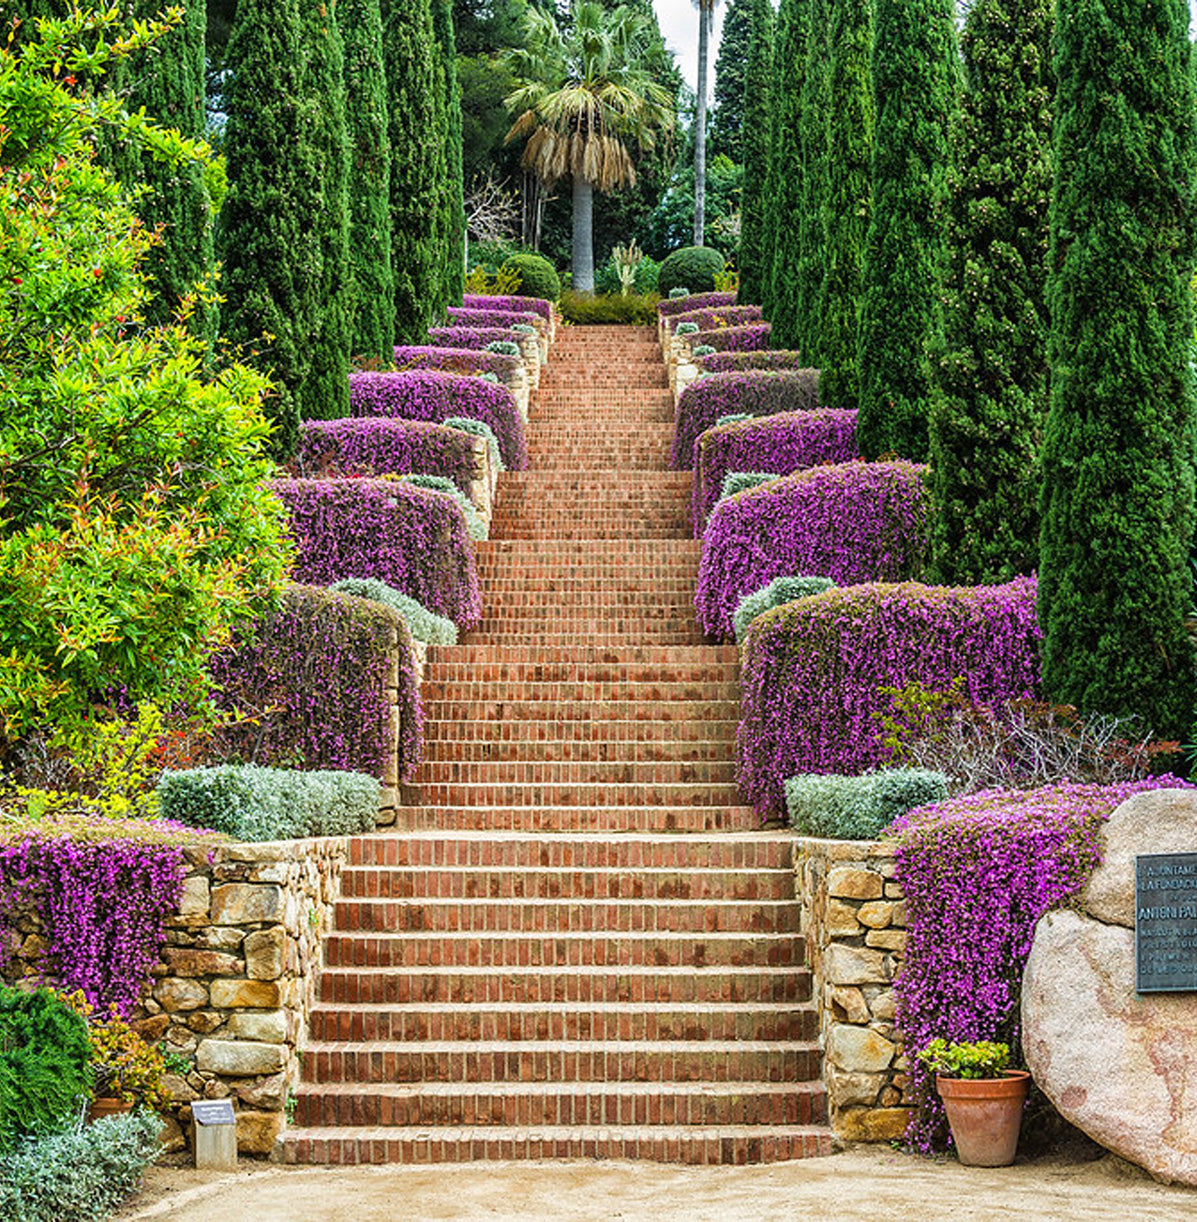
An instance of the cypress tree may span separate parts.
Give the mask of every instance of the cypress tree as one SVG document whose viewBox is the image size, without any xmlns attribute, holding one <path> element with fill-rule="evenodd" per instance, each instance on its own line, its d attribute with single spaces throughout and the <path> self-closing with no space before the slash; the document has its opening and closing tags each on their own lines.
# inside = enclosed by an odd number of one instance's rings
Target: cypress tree
<svg viewBox="0 0 1197 1222">
<path fill-rule="evenodd" d="M 1054 139 L 1056 169 L 1050 216 L 1049 277 L 1051 392 L 1044 446 L 1039 602 L 1046 693 L 1086 711 L 1142 715 L 1156 733 L 1171 739 L 1188 734 L 1194 709 L 1193 650 L 1183 627 L 1191 589 L 1188 563 L 1194 523 L 1194 401 L 1190 358 L 1193 324 L 1190 284 L 1194 262 L 1194 95 L 1186 0 L 1058 0 L 1055 40 L 1058 84 Z"/>
<path fill-rule="evenodd" d="M 746 131 L 747 112 L 751 96 L 748 91 L 749 64 L 754 36 L 753 25 L 756 20 L 757 0 L 729 0 L 723 21 L 721 42 L 715 66 L 714 109 L 710 133 L 710 156 L 725 155 L 735 163 L 747 165 L 743 142 Z"/>
<path fill-rule="evenodd" d="M 436 50 L 430 0 L 384 0 L 383 25 L 392 160 L 390 197 L 396 343 L 423 343 L 429 326 L 442 320 L 437 305 L 444 265 L 442 232 L 445 167 L 444 107 L 439 95 Z"/>
<path fill-rule="evenodd" d="M 351 353 L 389 365 L 393 357 L 394 297 L 391 262 L 390 151 L 386 102 L 386 84 L 382 54 L 382 24 L 379 0 L 340 0 L 336 13 L 344 45 L 344 73 L 349 161 L 349 257 L 354 288 L 351 330 Z"/>
<path fill-rule="evenodd" d="M 933 562 L 937 579 L 952 583 L 995 583 L 1035 571 L 1038 562 L 1040 449 L 1048 404 L 1046 266 L 1052 171 L 1051 137 L 1054 79 L 1051 64 L 1052 0 L 978 0 L 969 12 L 962 38 L 966 76 L 960 166 L 954 180 L 952 256 L 944 294 L 943 343 L 937 343 L 930 427 L 933 501 Z"/>
<path fill-rule="evenodd" d="M 855 407 L 859 398 L 858 343 L 864 252 L 871 209 L 871 169 L 874 117 L 870 64 L 873 30 L 873 0 L 830 0 L 828 39 L 831 50 L 827 132 L 828 160 L 827 185 L 822 211 L 824 231 L 825 270 L 819 305 L 820 326 L 821 400 L 832 407 Z"/>
<path fill-rule="evenodd" d="M 740 279 L 739 298 L 743 303 L 763 303 L 766 257 L 773 248 L 775 235 L 766 228 L 766 218 L 770 147 L 770 120 L 772 109 L 772 53 L 774 38 L 774 16 L 770 0 L 752 0 L 750 34 L 745 80 L 742 146 L 744 162 L 741 233 L 738 261 Z"/>
<path fill-rule="evenodd" d="M 774 328 L 773 343 L 786 347 L 796 346 L 801 302 L 799 283 L 803 260 L 805 232 L 802 213 L 807 174 L 802 143 L 802 103 L 804 92 L 811 12 L 822 0 L 783 0 L 779 15 L 772 76 L 773 117 L 766 217 L 766 250 L 772 249 L 772 259 L 766 258 L 766 307 Z"/>
<path fill-rule="evenodd" d="M 442 93 L 445 110 L 445 184 L 442 225 L 445 264 L 438 304 L 438 311 L 449 305 L 460 305 L 464 291 L 465 263 L 465 225 L 462 145 L 463 125 L 460 88 L 457 75 L 455 41 L 451 0 L 434 0 L 433 18 L 443 80 Z"/>
<path fill-rule="evenodd" d="M 871 459 L 890 451 L 921 462 L 928 452 L 928 420 L 932 378 L 927 346 L 937 326 L 940 290 L 947 256 L 950 144 L 957 120 L 960 78 L 951 0 L 876 0 L 876 33 L 872 61 L 876 124 L 872 169 L 872 216 L 866 245 L 859 344 L 860 380 L 858 442 L 862 454 Z"/>
<path fill-rule="evenodd" d="M 301 419 L 332 419 L 349 415 L 348 371 L 351 353 L 354 295 L 349 250 L 348 138 L 346 125 L 343 45 L 335 16 L 335 0 L 300 0 L 306 69 L 303 79 L 302 109 L 312 155 L 314 208 L 309 219 L 319 242 L 320 274 L 319 307 L 312 336 L 311 370 L 299 389 Z"/>
<path fill-rule="evenodd" d="M 264 406 L 276 429 L 271 446 L 278 457 L 290 456 L 298 436 L 298 391 L 309 373 L 311 337 L 318 331 L 322 258 L 319 238 L 312 223 L 315 156 L 302 98 L 304 68 L 299 0 L 239 0 L 225 60 L 229 71 L 224 97 L 227 119 L 224 143 L 230 186 L 222 213 L 219 246 L 223 267 L 222 333 L 232 343 L 250 347 L 265 342 L 264 360 L 278 391 Z"/>
</svg>

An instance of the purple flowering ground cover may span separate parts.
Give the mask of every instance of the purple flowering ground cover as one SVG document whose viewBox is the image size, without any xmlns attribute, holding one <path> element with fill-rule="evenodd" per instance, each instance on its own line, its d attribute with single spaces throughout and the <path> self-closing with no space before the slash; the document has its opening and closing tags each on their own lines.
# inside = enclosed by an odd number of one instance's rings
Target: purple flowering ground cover
<svg viewBox="0 0 1197 1222">
<path fill-rule="evenodd" d="M 856 458 L 856 410 L 816 409 L 806 411 L 784 412 L 757 419 L 709 428 L 698 437 L 692 497 L 692 517 L 695 537 L 702 537 L 710 512 L 719 499 L 725 475 L 738 471 L 756 471 L 787 475 L 803 469 L 829 463 L 844 463 Z"/>
<path fill-rule="evenodd" d="M 675 334 L 677 326 L 687 322 L 697 324 L 699 333 L 741 326 L 763 322 L 763 312 L 759 305 L 723 305 L 703 307 L 692 306 L 689 310 L 666 315 L 663 320 L 667 334 Z"/>
<path fill-rule="evenodd" d="M 477 328 L 494 326 L 509 328 L 517 324 L 532 326 L 540 333 L 547 332 L 547 322 L 540 314 L 518 306 L 510 309 L 489 308 L 485 309 L 474 309 L 463 307 L 448 307 L 448 325 L 455 327 Z"/>
<path fill-rule="evenodd" d="M 716 291 L 705 293 L 692 294 L 678 298 L 663 298 L 657 305 L 658 319 L 663 320 L 698 309 L 727 307 L 734 306 L 736 301 L 736 292 Z"/>
<path fill-rule="evenodd" d="M 523 358 L 478 349 L 406 345 L 398 345 L 393 348 L 393 358 L 398 372 L 410 372 L 420 370 L 435 370 L 462 375 L 493 374 L 505 383 L 515 382 L 524 369 Z"/>
<path fill-rule="evenodd" d="M 771 324 L 764 322 L 757 322 L 743 325 L 725 326 L 690 334 L 688 338 L 692 350 L 704 345 L 712 347 L 722 352 L 752 352 L 766 350 L 770 348 L 772 332 Z"/>
<path fill-rule="evenodd" d="M 742 794 L 763 813 L 782 810 L 784 779 L 804 773 L 860 773 L 887 763 L 876 717 L 889 703 L 879 690 L 918 682 L 935 691 L 946 690 L 961 676 L 965 695 L 978 703 L 997 704 L 1038 694 L 1040 632 L 1035 613 L 1036 581 L 1022 577 L 1003 586 L 931 587 L 915 583 L 862 585 L 835 589 L 774 609 L 757 618 L 747 634 L 741 659 L 742 711 L 738 736 L 739 780 Z"/>
<path fill-rule="evenodd" d="M 904 961 L 896 980 L 897 1024 L 903 1035 L 916 1109 L 906 1136 L 912 1148 L 925 1153 L 946 1147 L 949 1137 L 932 1074 L 917 1061 L 917 1052 L 938 1037 L 951 1041 L 998 1040 L 1009 1043 L 1020 1065 L 1019 1018 L 1022 978 L 1038 918 L 1077 895 L 1100 860 L 1100 826 L 1125 799 L 1147 789 L 1193 787 L 1168 776 L 1108 786 L 1063 783 L 1027 791 L 989 790 L 916 809 L 896 821 L 887 832 L 896 841 L 897 873 L 909 915 Z"/>
<path fill-rule="evenodd" d="M 351 577 L 380 579 L 435 613 L 453 620 L 461 628 L 470 627 L 480 619 L 481 603 L 476 562 L 462 510 L 451 498 L 402 481 L 363 478 L 339 480 L 275 480 L 270 486 L 288 508 L 292 533 L 298 549 L 292 576 L 299 583 L 323 585 Z"/>
<path fill-rule="evenodd" d="M 451 326 L 429 328 L 428 332 L 430 343 L 434 346 L 462 349 L 484 350 L 488 344 L 495 342 L 519 343 L 524 336 L 508 327 L 496 325 L 488 325 L 477 327 Z"/>
<path fill-rule="evenodd" d="M 817 370 L 794 370 L 784 371 L 752 370 L 740 372 L 717 373 L 700 379 L 685 388 L 676 404 L 672 464 L 677 469 L 691 469 L 694 465 L 698 438 L 724 415 L 746 414 L 758 417 L 773 415 L 781 412 L 808 411 L 820 407 Z"/>
<path fill-rule="evenodd" d="M 547 324 L 552 321 L 553 304 L 550 300 L 516 295 L 488 295 L 466 294 L 463 299 L 463 308 L 479 311 L 529 311 L 538 314 Z"/>
<path fill-rule="evenodd" d="M 926 467 L 904 461 L 873 463 L 856 462 L 810 468 L 735 494 L 716 505 L 705 531 L 694 602 L 703 633 L 726 638 L 733 636 L 733 618 L 740 601 L 780 576 L 825 576 L 841 587 L 873 581 L 892 582 L 917 579 L 924 569 L 929 545 L 930 502 L 924 481 Z"/>
<path fill-rule="evenodd" d="M 401 777 L 410 777 L 422 758 L 422 715 L 410 634 L 401 615 L 380 603 L 324 589 L 296 585 L 287 588 L 277 609 L 265 615 L 212 660 L 220 706 L 254 714 L 252 722 L 240 722 L 219 731 L 220 755 L 264 765 L 360 772 L 382 779 L 387 758 L 396 752 Z M 386 690 L 397 636 L 399 667 L 399 739 L 395 742 Z"/>
<path fill-rule="evenodd" d="M 777 349 L 751 351 L 719 351 L 695 358 L 695 363 L 702 372 L 738 372 L 752 369 L 781 370 L 801 369 L 806 367 L 801 353 L 797 350 Z M 817 371 L 814 371 L 817 386 Z"/>
<path fill-rule="evenodd" d="M 524 469 L 528 463 L 523 421 L 511 391 L 505 386 L 473 377 L 465 377 L 441 371 L 424 370 L 399 373 L 375 372 L 358 372 L 350 375 L 350 413 L 352 417 L 389 417 L 438 423 L 447 417 L 462 416 L 481 420 L 490 426 L 498 441 L 505 466 L 510 470 Z"/>
</svg>

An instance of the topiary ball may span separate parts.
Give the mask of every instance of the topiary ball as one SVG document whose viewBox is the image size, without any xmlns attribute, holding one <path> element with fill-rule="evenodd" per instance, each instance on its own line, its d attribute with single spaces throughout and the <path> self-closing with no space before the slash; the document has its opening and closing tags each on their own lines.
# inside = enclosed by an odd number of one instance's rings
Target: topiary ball
<svg viewBox="0 0 1197 1222">
<path fill-rule="evenodd" d="M 662 295 L 672 295 L 675 288 L 684 287 L 691 293 L 713 292 L 716 288 L 715 277 L 724 271 L 724 259 L 721 253 L 711 247 L 683 247 L 669 255 L 661 265 L 658 276 L 658 292 Z"/>
<path fill-rule="evenodd" d="M 510 257 L 504 265 L 504 269 L 516 272 L 520 278 L 520 284 L 513 295 L 548 300 L 555 303 L 561 295 L 561 284 L 560 279 L 553 265 L 546 257 L 530 252 L 523 252 Z"/>
</svg>

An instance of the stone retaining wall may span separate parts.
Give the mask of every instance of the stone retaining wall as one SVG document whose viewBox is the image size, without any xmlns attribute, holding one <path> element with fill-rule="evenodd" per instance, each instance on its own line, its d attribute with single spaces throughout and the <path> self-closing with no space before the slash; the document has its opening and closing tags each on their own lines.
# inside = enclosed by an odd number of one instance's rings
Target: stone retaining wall
<svg viewBox="0 0 1197 1222">
<path fill-rule="evenodd" d="M 879 842 L 838 841 L 799 837 L 796 844 L 796 891 L 801 904 L 801 928 L 813 977 L 813 996 L 818 1007 L 830 1123 L 839 1138 L 858 1141 L 888 1141 L 901 1137 L 908 1121 L 906 1062 L 894 1025 L 895 997 L 892 986 L 904 951 L 906 915 L 891 847 Z"/>
</svg>

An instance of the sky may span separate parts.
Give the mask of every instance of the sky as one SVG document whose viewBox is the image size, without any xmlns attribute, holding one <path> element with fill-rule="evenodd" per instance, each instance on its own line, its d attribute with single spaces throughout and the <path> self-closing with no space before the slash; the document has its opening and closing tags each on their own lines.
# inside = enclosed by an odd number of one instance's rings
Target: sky
<svg viewBox="0 0 1197 1222">
<path fill-rule="evenodd" d="M 667 43 L 678 55 L 679 62 L 684 78 L 692 89 L 696 87 L 697 71 L 698 12 L 692 0 L 652 0 L 662 33 Z M 724 10 L 727 4 L 721 3 L 716 6 L 710 52 L 708 100 L 711 98 L 714 84 L 714 66 L 718 49 Z"/>
</svg>

